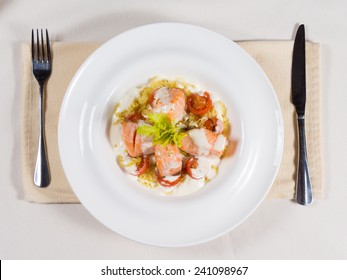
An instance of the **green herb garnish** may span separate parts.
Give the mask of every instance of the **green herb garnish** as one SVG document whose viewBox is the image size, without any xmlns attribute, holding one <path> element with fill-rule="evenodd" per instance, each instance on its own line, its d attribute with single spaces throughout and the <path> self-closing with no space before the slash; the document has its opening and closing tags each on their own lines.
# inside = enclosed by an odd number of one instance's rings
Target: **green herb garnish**
<svg viewBox="0 0 347 280">
<path fill-rule="evenodd" d="M 137 128 L 137 133 L 148 136 L 153 137 L 153 144 L 157 144 L 165 146 L 168 144 L 173 144 L 179 147 L 181 147 L 182 140 L 185 135 L 178 126 L 175 126 L 170 120 L 166 114 L 160 113 L 154 113 L 148 115 L 148 119 L 153 125 L 142 125 Z"/>
</svg>

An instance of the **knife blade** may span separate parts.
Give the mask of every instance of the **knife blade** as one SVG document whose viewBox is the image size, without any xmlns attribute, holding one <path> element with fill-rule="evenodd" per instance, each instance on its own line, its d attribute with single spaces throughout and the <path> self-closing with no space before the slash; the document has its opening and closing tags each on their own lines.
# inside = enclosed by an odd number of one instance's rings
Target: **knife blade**
<svg viewBox="0 0 347 280">
<path fill-rule="evenodd" d="M 305 51 L 305 30 L 304 25 L 300 25 L 296 34 L 293 51 L 292 72 L 292 101 L 295 106 L 298 115 L 305 115 L 306 91 L 306 65 L 305 60 L 306 62 Z"/>
<path fill-rule="evenodd" d="M 294 42 L 293 52 L 292 71 L 291 89 L 292 97 L 292 103 L 294 104 L 297 114 L 299 143 L 298 148 L 298 163 L 297 168 L 296 191 L 296 201 L 302 205 L 308 205 L 312 203 L 312 190 L 309 172 L 307 156 L 307 152 L 305 130 L 305 116 L 306 94 L 306 68 L 305 45 L 305 28 L 303 24 L 301 24 L 298 29 Z"/>
</svg>

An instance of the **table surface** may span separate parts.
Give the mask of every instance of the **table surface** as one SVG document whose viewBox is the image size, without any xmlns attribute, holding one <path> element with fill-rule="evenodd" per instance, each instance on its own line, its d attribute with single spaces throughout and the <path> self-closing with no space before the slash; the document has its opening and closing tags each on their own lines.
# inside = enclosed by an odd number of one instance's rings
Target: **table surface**
<svg viewBox="0 0 347 280">
<path fill-rule="evenodd" d="M 45 1 L 19 1 L 0 0 L 0 93 L 1 97 L 0 108 L 0 156 L 0 259 L 7 259 L 347 259 L 347 179 L 344 161 L 347 157 L 347 150 L 344 145 L 347 140 L 347 130 L 341 128 L 347 117 L 346 105 L 347 101 L 345 71 L 347 59 L 347 22 L 345 17 L 347 9 L 347 1 L 292 1 L 265 0 L 261 1 L 196 0 L 160 1 L 153 0 L 141 1 L 71 1 L 67 0 Z M 20 86 L 21 82 L 20 43 L 29 41 L 31 28 L 49 28 L 53 41 L 105 41 L 125 30 L 153 22 L 183 22 L 206 27 L 234 40 L 292 40 L 298 23 L 305 23 L 308 40 L 321 43 L 322 138 L 323 144 L 325 198 L 313 202 L 312 206 L 304 207 L 287 200 L 265 200 L 260 206 L 245 222 L 228 234 L 204 244 L 182 248 L 164 248 L 148 246 L 131 241 L 110 231 L 91 216 L 82 205 L 46 205 L 30 203 L 23 200 L 21 185 L 20 142 Z"/>
</svg>

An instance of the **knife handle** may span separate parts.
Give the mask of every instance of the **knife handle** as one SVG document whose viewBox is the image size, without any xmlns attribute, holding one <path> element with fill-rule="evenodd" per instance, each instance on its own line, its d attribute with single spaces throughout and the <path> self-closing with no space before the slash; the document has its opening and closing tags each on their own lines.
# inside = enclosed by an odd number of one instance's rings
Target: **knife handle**
<svg viewBox="0 0 347 280">
<path fill-rule="evenodd" d="M 304 205 L 308 205 L 312 203 L 312 189 L 309 174 L 307 155 L 306 147 L 305 130 L 305 116 L 298 116 L 298 122 L 299 144 L 299 151 L 298 168 L 296 184 L 296 200 L 299 204 Z"/>
</svg>

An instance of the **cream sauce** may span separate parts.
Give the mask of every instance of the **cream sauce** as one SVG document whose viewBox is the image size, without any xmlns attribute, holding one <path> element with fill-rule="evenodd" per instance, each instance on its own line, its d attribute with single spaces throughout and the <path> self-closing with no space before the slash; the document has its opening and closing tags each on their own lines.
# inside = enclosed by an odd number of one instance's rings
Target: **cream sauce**
<svg viewBox="0 0 347 280">
<path fill-rule="evenodd" d="M 198 163 L 197 168 L 192 168 L 191 171 L 194 178 L 202 178 L 206 176 L 210 172 L 211 166 L 209 159 L 204 157 L 201 157 L 197 159 Z"/>
<path fill-rule="evenodd" d="M 222 152 L 225 149 L 226 139 L 224 135 L 220 134 L 217 138 L 215 144 L 214 142 L 214 147 L 213 149 L 218 152 Z"/>
<path fill-rule="evenodd" d="M 198 155 L 208 155 L 210 151 L 211 147 L 210 143 L 209 143 L 204 129 L 202 128 L 200 129 L 193 129 L 188 132 L 188 134 L 189 136 L 197 147 L 198 149 Z"/>
<path fill-rule="evenodd" d="M 153 104 L 154 102 L 155 106 L 157 104 L 161 105 L 158 107 L 153 109 L 153 112 L 158 113 L 169 113 L 173 108 L 173 104 L 171 103 L 171 99 L 169 91 L 169 89 L 165 87 L 164 87 L 157 89 L 154 94 Z"/>
<path fill-rule="evenodd" d="M 221 105 L 219 101 L 215 102 L 214 101 L 213 105 L 217 113 L 217 119 L 221 120 L 222 122 L 223 118 L 222 109 Z"/>
</svg>

